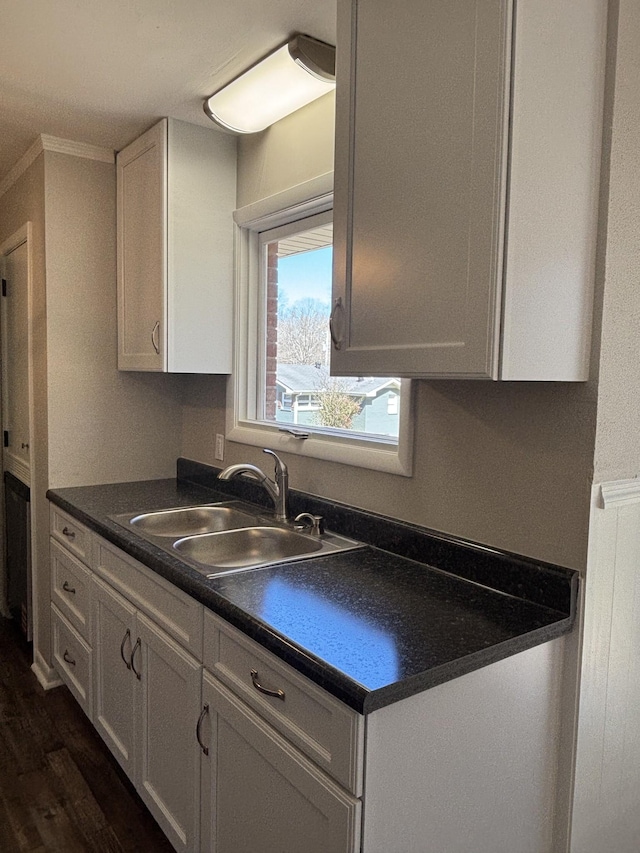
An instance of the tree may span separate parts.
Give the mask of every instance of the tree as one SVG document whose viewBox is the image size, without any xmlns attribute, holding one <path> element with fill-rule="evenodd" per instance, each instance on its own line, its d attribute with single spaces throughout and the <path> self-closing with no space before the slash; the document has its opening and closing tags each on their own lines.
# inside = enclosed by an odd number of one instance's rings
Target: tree
<svg viewBox="0 0 640 853">
<path fill-rule="evenodd" d="M 330 377 L 325 373 L 322 384 L 318 389 L 319 410 L 315 413 L 314 418 L 317 425 L 342 429 L 352 429 L 353 419 L 360 411 L 362 399 L 346 393 L 346 385 L 343 379 Z"/>
<path fill-rule="evenodd" d="M 329 309 L 327 304 L 316 299 L 307 298 L 295 301 L 291 306 L 284 305 L 279 313 L 278 326 L 278 362 L 290 364 L 322 364 L 326 363 Z"/>
</svg>

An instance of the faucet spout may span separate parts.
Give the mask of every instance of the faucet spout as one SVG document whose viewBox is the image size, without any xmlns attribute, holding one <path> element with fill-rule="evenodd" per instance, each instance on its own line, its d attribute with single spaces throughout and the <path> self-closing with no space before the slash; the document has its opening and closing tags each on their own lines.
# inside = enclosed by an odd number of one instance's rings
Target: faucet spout
<svg viewBox="0 0 640 853">
<path fill-rule="evenodd" d="M 266 474 L 261 469 L 256 466 L 249 464 L 240 463 L 226 467 L 218 476 L 218 479 L 225 480 L 230 480 L 240 475 L 244 474 L 248 475 L 257 480 L 261 483 L 268 479 Z"/>
<path fill-rule="evenodd" d="M 275 452 L 265 448 L 263 452 L 273 456 L 275 463 L 275 480 L 271 480 L 260 468 L 248 463 L 242 463 L 229 466 L 222 471 L 217 477 L 222 480 L 230 480 L 240 475 L 245 474 L 257 480 L 263 486 L 274 502 L 276 520 L 283 522 L 288 522 L 288 470 L 286 465 Z"/>
</svg>

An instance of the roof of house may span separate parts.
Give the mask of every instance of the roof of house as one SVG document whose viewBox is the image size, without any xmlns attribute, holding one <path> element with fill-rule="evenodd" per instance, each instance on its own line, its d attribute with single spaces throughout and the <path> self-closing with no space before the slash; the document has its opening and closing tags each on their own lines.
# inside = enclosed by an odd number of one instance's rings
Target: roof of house
<svg viewBox="0 0 640 853">
<path fill-rule="evenodd" d="M 316 393 L 326 386 L 328 381 L 332 380 L 326 367 L 303 364 L 279 364 L 277 370 L 277 382 L 284 388 L 287 393 Z M 374 396 L 382 389 L 388 386 L 399 388 L 400 380 L 396 378 L 364 377 L 346 377 L 339 380 L 339 389 L 347 394 L 357 396 Z"/>
</svg>

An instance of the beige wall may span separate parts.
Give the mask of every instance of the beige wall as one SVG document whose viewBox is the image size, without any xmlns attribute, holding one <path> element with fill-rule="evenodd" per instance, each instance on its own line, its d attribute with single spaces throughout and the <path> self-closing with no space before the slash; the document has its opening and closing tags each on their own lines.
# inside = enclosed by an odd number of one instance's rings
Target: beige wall
<svg viewBox="0 0 640 853">
<path fill-rule="evenodd" d="M 637 853 L 640 834 L 640 814 L 636 805 L 640 783 L 640 722 L 638 711 L 640 644 L 637 585 L 640 554 L 640 506 L 636 500 L 603 503 L 599 483 L 640 476 L 640 291 L 638 270 L 640 265 L 640 63 L 637 47 L 640 36 L 640 8 L 636 0 L 616 0 L 610 3 L 610 40 L 608 102 L 605 120 L 608 160 L 606 196 L 603 206 L 603 230 L 606 225 L 606 253 L 601 253 L 604 284 L 597 424 L 588 571 L 585 586 L 581 628 L 582 658 L 579 674 L 579 713 L 577 733 L 571 853 L 599 853 L 610 850 L 619 853 Z"/>
<path fill-rule="evenodd" d="M 45 496 L 48 485 L 46 353 L 45 232 L 44 157 L 40 155 L 5 194 L 0 197 L 0 243 L 5 241 L 28 221 L 32 223 L 32 267 L 33 389 L 34 408 L 33 445 L 31 452 L 31 507 L 33 523 L 32 561 L 35 576 L 44 578 L 34 585 L 34 643 L 46 660 L 49 656 L 49 636 L 48 529 L 48 508 Z"/>
<path fill-rule="evenodd" d="M 60 487 L 173 476 L 179 446 L 180 424 L 180 386 L 176 377 L 120 373 L 117 368 L 115 249 L 115 165 L 52 152 L 45 152 L 46 328 L 39 322 L 38 343 L 46 339 L 47 348 L 38 371 L 38 380 L 47 396 L 48 487 Z M 48 520 L 46 502 L 36 513 L 37 535 L 42 549 L 36 572 L 40 603 L 36 649 L 44 665 L 50 661 L 49 632 L 49 607 Z"/>
<path fill-rule="evenodd" d="M 157 478 L 173 476 L 180 443 L 181 395 L 180 377 L 117 371 L 115 208 L 115 165 L 46 151 L 46 225 L 49 422 L 49 483 L 54 487 Z"/>
<path fill-rule="evenodd" d="M 333 161 L 335 96 L 331 93 L 275 124 L 260 134 L 243 136 L 239 140 L 238 161 L 237 207 L 242 207 L 247 204 L 270 196 L 315 177 L 333 171 Z"/>
<path fill-rule="evenodd" d="M 415 449 L 413 478 L 382 474 L 353 467 L 288 456 L 292 486 L 299 489 L 536 558 L 578 568 L 585 566 L 596 410 L 597 389 L 595 379 L 586 384 L 500 383 L 461 381 L 415 381 Z M 241 140 L 239 155 L 238 206 L 242 206 L 332 170 L 333 100 L 328 96 L 259 135 Z M 182 455 L 213 464 L 214 433 L 225 431 L 224 380 L 211 378 L 193 381 L 184 400 Z M 256 448 L 228 442 L 225 462 L 251 461 L 262 466 L 261 451 Z M 593 377 L 598 369 L 594 358 Z"/>
<path fill-rule="evenodd" d="M 115 165 L 45 151 L 0 199 L 0 243 L 30 220 L 33 228 L 33 387 L 35 418 L 31 465 L 31 495 L 34 536 L 34 617 L 36 660 L 43 674 L 50 659 L 49 617 L 48 504 L 45 497 L 47 488 L 173 476 L 180 447 L 181 415 L 181 385 L 178 377 L 120 373 L 117 369 L 115 254 Z"/>
<path fill-rule="evenodd" d="M 637 3 L 626 0 L 620 0 L 615 77 L 615 94 L 611 119 L 611 148 L 605 277 L 598 413 L 598 426 L 594 465 L 596 482 L 640 476 L 640 116 L 640 54 L 637 49 L 640 36 L 640 9 Z"/>
</svg>

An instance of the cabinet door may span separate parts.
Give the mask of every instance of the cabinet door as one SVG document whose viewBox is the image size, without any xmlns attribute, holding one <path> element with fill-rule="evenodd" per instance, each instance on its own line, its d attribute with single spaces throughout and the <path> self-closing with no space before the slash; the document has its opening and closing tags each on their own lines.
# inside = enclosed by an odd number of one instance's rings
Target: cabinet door
<svg viewBox="0 0 640 853">
<path fill-rule="evenodd" d="M 342 0 L 339 4 L 341 47 L 338 51 L 334 231 L 334 295 L 333 332 L 340 346 L 332 351 L 332 372 L 338 375 L 496 377 L 497 371 L 505 194 L 510 42 L 510 0 L 404 0 Z"/>
<path fill-rule="evenodd" d="M 118 321 L 118 367 L 122 370 L 162 370 L 165 362 L 165 345 L 166 313 L 165 302 L 167 267 L 166 245 L 167 153 L 167 121 L 163 120 L 117 155 Z"/>
<path fill-rule="evenodd" d="M 140 675 L 136 720 L 138 729 L 136 733 L 140 768 L 137 780 L 138 792 L 176 849 L 186 851 L 197 851 L 199 847 L 200 753 L 196 738 L 196 726 L 200 709 L 201 681 L 201 664 L 142 614 L 138 613 L 136 632 L 141 641 L 139 658 L 134 659 L 135 668 Z"/>
<path fill-rule="evenodd" d="M 217 853 L 353 853 L 360 848 L 360 801 L 348 794 L 308 760 L 232 693 L 205 671 L 203 679 L 203 702 L 208 705 L 209 716 L 202 730 L 203 741 L 208 745 L 209 754 L 203 759 L 210 777 L 208 790 L 203 789 L 203 816 L 210 838 L 204 840 L 203 849 Z"/>
<path fill-rule="evenodd" d="M 135 779 L 134 736 L 134 704 L 136 681 L 131 666 L 131 659 L 135 641 L 135 609 L 121 596 L 100 580 L 94 579 L 93 647 L 94 651 L 94 724 L 129 778 Z"/>
</svg>

